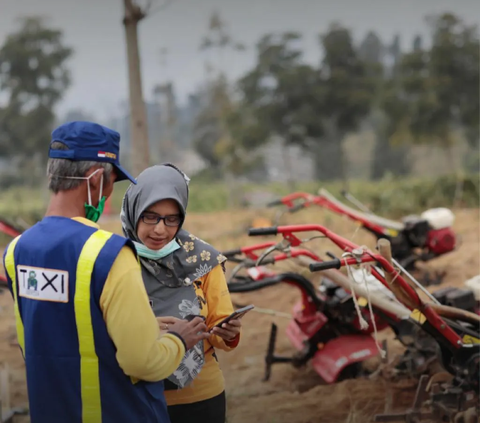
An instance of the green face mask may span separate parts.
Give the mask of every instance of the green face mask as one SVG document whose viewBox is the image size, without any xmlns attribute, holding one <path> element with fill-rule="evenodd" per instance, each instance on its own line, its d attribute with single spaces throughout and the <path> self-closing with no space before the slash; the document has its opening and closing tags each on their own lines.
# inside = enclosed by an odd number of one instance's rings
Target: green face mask
<svg viewBox="0 0 480 423">
<path fill-rule="evenodd" d="M 97 208 L 92 205 L 87 204 L 89 203 L 85 203 L 85 207 L 86 219 L 87 219 L 95 223 L 98 221 L 104 210 L 104 209 L 106 198 L 104 195 L 100 200 Z"/>
<path fill-rule="evenodd" d="M 99 202 L 97 207 L 94 207 L 92 204 L 89 179 L 96 173 L 100 170 L 93 172 L 88 178 L 84 178 L 87 180 L 88 198 L 88 203 L 84 204 L 85 209 L 86 219 L 87 219 L 95 223 L 98 221 L 104 210 L 106 198 L 105 196 L 102 196 L 103 184 L 103 174 L 101 177 L 99 197 Z"/>
</svg>

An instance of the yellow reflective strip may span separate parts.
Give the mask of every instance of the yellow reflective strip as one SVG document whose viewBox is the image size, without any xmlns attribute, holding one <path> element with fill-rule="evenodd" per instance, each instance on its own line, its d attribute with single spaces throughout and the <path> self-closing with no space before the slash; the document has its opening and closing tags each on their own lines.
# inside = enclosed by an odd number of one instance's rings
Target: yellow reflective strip
<svg viewBox="0 0 480 423">
<path fill-rule="evenodd" d="M 480 344 L 480 339 L 472 336 L 470 335 L 464 335 L 463 340 L 464 343 L 467 344 Z"/>
<path fill-rule="evenodd" d="M 14 300 L 14 312 L 16 324 L 17 337 L 18 343 L 24 356 L 25 356 L 25 348 L 24 327 L 23 322 L 20 315 L 18 303 L 18 298 L 16 276 L 16 268 L 14 260 L 14 253 L 16 245 L 20 237 L 20 234 L 11 242 L 8 248 L 5 259 L 5 265 L 8 275 L 12 282 L 12 289 Z"/>
<path fill-rule="evenodd" d="M 426 317 L 418 310 L 416 309 L 411 312 L 410 317 L 411 318 L 421 324 L 425 323 L 426 319 L 427 321 Z"/>
<path fill-rule="evenodd" d="M 82 409 L 82 419 L 84 423 L 101 423 L 102 419 L 101 412 L 99 369 L 98 358 L 96 354 L 95 347 L 90 304 L 90 291 L 91 279 L 95 262 L 100 252 L 112 234 L 101 230 L 98 230 L 89 238 L 83 247 L 77 265 L 75 298 L 74 296 L 75 315 L 79 344 L 79 349 L 81 364 L 81 387 Z"/>
</svg>

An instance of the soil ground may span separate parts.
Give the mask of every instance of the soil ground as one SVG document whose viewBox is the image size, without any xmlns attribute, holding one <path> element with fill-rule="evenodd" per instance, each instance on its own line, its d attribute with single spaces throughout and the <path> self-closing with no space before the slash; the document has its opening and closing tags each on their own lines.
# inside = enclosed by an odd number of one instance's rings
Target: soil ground
<svg viewBox="0 0 480 423">
<path fill-rule="evenodd" d="M 228 402 L 228 423 L 260 422 L 271 423 L 338 423 L 342 422 L 355 423 L 371 422 L 373 415 L 387 409 L 401 411 L 410 406 L 415 390 L 415 381 L 405 380 L 390 382 L 380 379 L 354 379 L 327 386 L 309 365 L 298 370 L 287 364 L 278 364 L 273 367 L 271 379 L 263 383 L 264 359 L 271 325 L 274 321 L 279 327 L 276 350 L 278 354 L 289 355 L 294 351 L 284 333 L 288 318 L 252 312 L 243 319 L 243 330 L 241 343 L 234 352 L 218 354 L 225 377 Z M 479 209 L 457 210 L 454 228 L 461 238 L 460 246 L 456 251 L 430 262 L 424 266 L 427 270 L 447 271 L 442 286 L 462 286 L 465 280 L 480 273 L 480 232 Z M 209 242 L 221 250 L 255 243 L 259 240 L 246 236 L 246 229 L 257 222 L 260 215 L 272 218 L 272 214 L 256 211 L 193 214 L 187 218 L 187 229 Z M 0 366 L 8 365 L 11 379 L 10 390 L 12 406 L 26 405 L 27 400 L 23 361 L 15 341 L 15 331 L 12 300 L 8 293 L 4 292 L 0 294 Z M 315 222 L 320 223 L 357 243 L 374 247 L 374 238 L 348 221 L 316 209 L 310 209 L 297 214 L 281 218 L 283 222 L 296 223 Z M 233 302 L 240 304 L 254 303 L 258 307 L 290 313 L 292 306 L 299 299 L 298 290 L 287 286 L 278 286 L 253 293 L 232 295 Z M 390 353 L 399 352 L 399 346 L 388 329 L 380 333 L 380 339 L 387 339 Z M 311 247 L 317 252 L 328 251 L 336 252 L 328 241 L 312 241 Z M 116 220 L 106 220 L 101 224 L 104 228 L 119 232 L 120 227 Z M 28 418 L 21 417 L 16 422 L 29 422 Z M 290 268 L 294 265 L 286 263 Z"/>
</svg>

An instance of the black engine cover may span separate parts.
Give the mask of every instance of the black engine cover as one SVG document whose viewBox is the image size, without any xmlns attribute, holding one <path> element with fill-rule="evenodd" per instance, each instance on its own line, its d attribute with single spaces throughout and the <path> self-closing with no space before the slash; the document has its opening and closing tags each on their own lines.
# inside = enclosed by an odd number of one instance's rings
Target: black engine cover
<svg viewBox="0 0 480 423">
<path fill-rule="evenodd" d="M 428 233 L 431 228 L 428 221 L 422 219 L 416 216 L 412 216 L 404 219 L 405 229 L 403 231 L 411 247 L 417 248 L 423 248 L 427 241 Z"/>
</svg>

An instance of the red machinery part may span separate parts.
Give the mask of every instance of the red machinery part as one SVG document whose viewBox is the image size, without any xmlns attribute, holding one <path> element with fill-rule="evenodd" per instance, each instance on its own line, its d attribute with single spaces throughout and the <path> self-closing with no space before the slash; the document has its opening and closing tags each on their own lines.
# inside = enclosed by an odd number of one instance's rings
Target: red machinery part
<svg viewBox="0 0 480 423">
<path fill-rule="evenodd" d="M 322 348 L 317 351 L 312 360 L 312 364 L 316 372 L 328 383 L 333 383 L 336 381 L 343 369 L 350 365 L 358 362 L 362 362 L 370 358 L 376 357 L 379 353 L 374 339 L 369 335 L 360 335 L 352 334 L 350 335 L 344 335 L 330 341 Z"/>
<path fill-rule="evenodd" d="M 371 317 L 370 312 L 368 308 L 360 308 L 363 317 L 369 324 L 367 329 L 362 329 L 361 326 L 359 317 L 357 315 L 352 324 L 355 328 L 362 331 L 367 334 L 374 334 L 374 327 L 371 321 Z M 375 326 L 377 331 L 381 331 L 389 326 L 389 324 L 379 316 L 374 313 L 374 318 Z M 392 319 L 397 317 L 393 315 L 389 315 Z"/>
<path fill-rule="evenodd" d="M 0 275 L 0 287 L 6 287 L 8 286 L 8 282 L 6 277 L 2 275 Z"/>
<path fill-rule="evenodd" d="M 389 231 L 388 229 L 356 214 L 338 204 L 334 203 L 324 196 L 318 196 L 302 192 L 294 192 L 282 198 L 281 201 L 284 205 L 290 208 L 294 207 L 294 201 L 300 199 L 304 200 L 303 206 L 307 207 L 313 204 L 323 207 L 335 213 L 346 216 L 355 221 L 359 222 L 364 226 L 377 233 L 388 235 Z"/>
<path fill-rule="evenodd" d="M 267 242 L 244 247 L 243 246 L 240 250 L 241 253 L 245 254 L 245 256 L 253 260 L 258 260 L 259 256 L 256 252 L 262 250 L 272 247 L 277 244 L 274 242 Z M 306 256 L 311 258 L 317 261 L 321 259 L 318 256 L 312 252 L 306 249 L 296 248 L 292 248 L 289 254 L 283 253 L 279 254 L 275 256 L 275 261 L 286 260 L 293 257 Z"/>
<path fill-rule="evenodd" d="M 435 254 L 440 255 L 454 250 L 456 243 L 456 238 L 454 233 L 451 228 L 444 228 L 436 230 L 429 230 L 426 243 L 427 248 Z"/>
<path fill-rule="evenodd" d="M 259 256 L 253 252 L 260 250 L 263 250 L 267 248 L 272 247 L 277 243 L 274 242 L 265 242 L 267 243 L 256 244 L 251 246 L 243 247 L 239 251 L 249 258 L 253 260 L 258 260 Z"/>
<path fill-rule="evenodd" d="M 19 232 L 11 226 L 9 225 L 5 222 L 1 220 L 0 221 L 0 232 L 4 233 L 9 236 L 13 238 L 17 237 L 21 233 Z"/>
<path fill-rule="evenodd" d="M 294 201 L 300 199 L 301 199 L 305 200 L 304 205 L 309 205 L 314 203 L 314 201 L 317 197 L 314 195 L 303 192 L 295 192 L 282 197 L 281 202 L 286 206 L 290 208 L 294 207 Z"/>
<path fill-rule="evenodd" d="M 316 311 L 313 313 L 304 313 L 304 303 L 301 301 L 296 303 L 293 309 L 293 315 L 294 319 L 289 323 L 286 330 L 286 334 L 292 344 L 298 351 L 302 351 L 307 344 L 309 339 L 315 335 L 328 321 L 327 317 L 323 313 Z"/>
<path fill-rule="evenodd" d="M 263 266 L 258 266 L 247 269 L 247 273 L 254 281 L 258 281 L 266 278 L 271 277 L 276 275 L 276 273 L 267 268 Z"/>
</svg>

